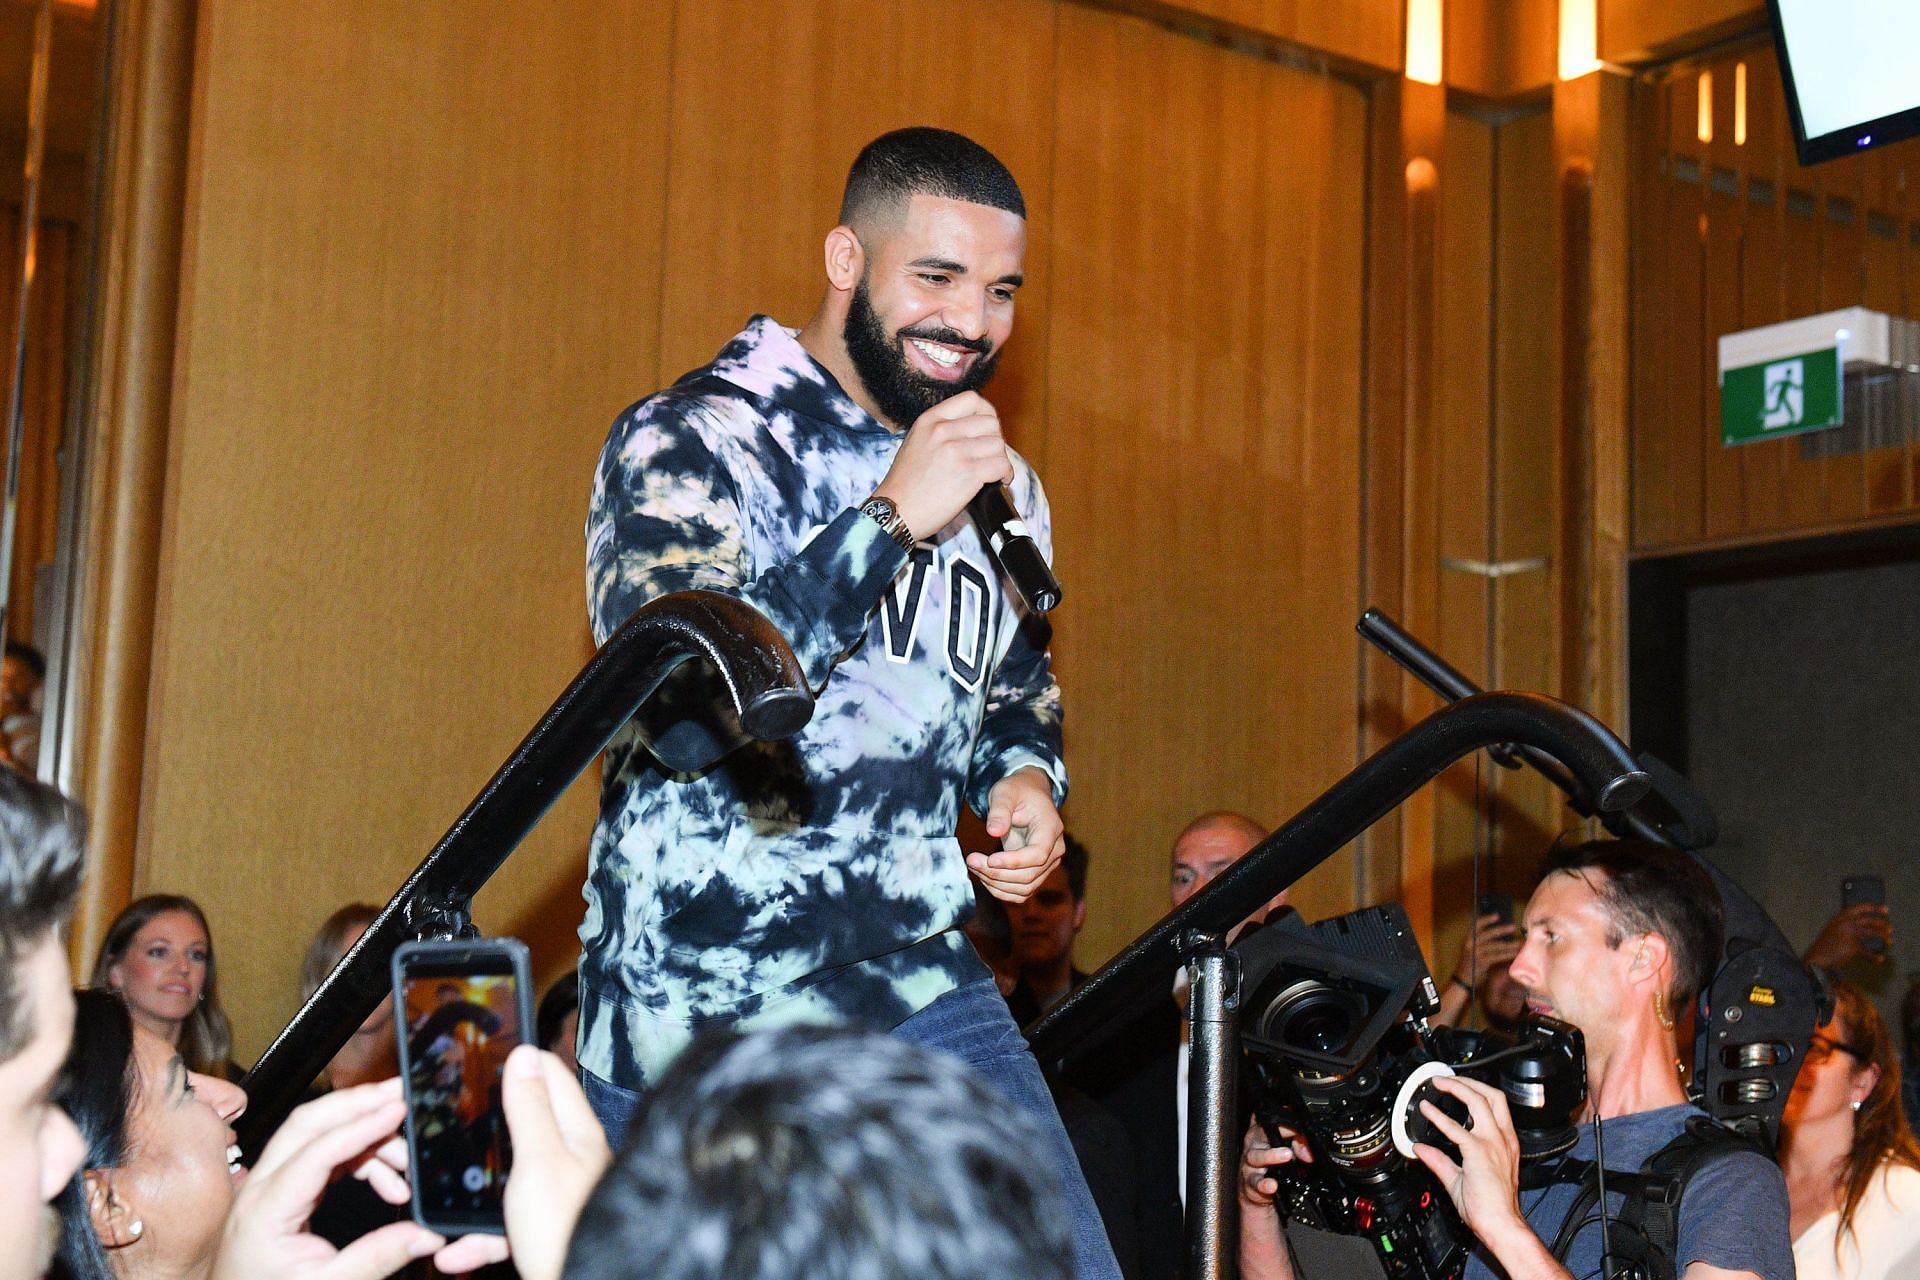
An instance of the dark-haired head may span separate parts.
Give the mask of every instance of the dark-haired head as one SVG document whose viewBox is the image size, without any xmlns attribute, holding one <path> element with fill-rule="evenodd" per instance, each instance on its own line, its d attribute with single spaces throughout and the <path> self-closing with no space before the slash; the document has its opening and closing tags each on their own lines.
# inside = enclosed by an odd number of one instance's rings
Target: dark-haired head
<svg viewBox="0 0 1920 1280">
<path fill-rule="evenodd" d="M 541 998 L 536 1015 L 537 1040 L 540 1047 L 571 1061 L 573 1056 L 572 1029 L 568 1023 L 568 1015 L 577 1015 L 579 1004 L 579 978 L 577 970 L 569 972 L 555 982 Z"/>
<path fill-rule="evenodd" d="M 857 230 L 891 219 L 914 195 L 927 195 L 997 208 L 1026 218 L 1027 210 L 1020 188 L 1008 168 L 986 148 L 959 133 L 932 127 L 908 127 L 879 136 L 862 149 L 849 171 L 839 216 L 841 223 Z"/>
<path fill-rule="evenodd" d="M 631 1275 L 637 1258 L 657 1280 L 780 1280 L 801 1275 L 827 1280 L 906 1275 L 929 1280 L 984 1276 L 1063 1280 L 1071 1275 L 1073 1251 L 1056 1177 L 1039 1126 L 1007 1106 L 965 1064 L 891 1036 L 847 1029 L 792 1028 L 745 1037 L 722 1033 L 695 1043 L 671 1069 L 632 1126 L 625 1148 L 589 1199 L 571 1244 L 566 1272 L 570 1280 L 610 1280 Z"/>
<path fill-rule="evenodd" d="M 1674 1010 L 1684 1009 L 1716 972 L 1724 942 L 1724 913 L 1717 888 L 1705 870 L 1689 855 L 1643 839 L 1603 839 L 1565 845 L 1550 852 L 1542 870 L 1542 880 L 1558 873 L 1579 878 L 1590 886 L 1608 915 L 1607 945 L 1614 948 L 1631 935 L 1656 934 L 1667 942 L 1672 975 L 1665 995 Z"/>
<path fill-rule="evenodd" d="M 115 918 L 100 949 L 92 975 L 92 985 L 123 991 L 134 1011 L 155 1032 L 176 1043 L 189 1069 L 207 1075 L 227 1075 L 232 1045 L 230 1024 L 220 999 L 211 929 L 203 909 L 192 898 L 175 894 L 153 894 L 134 900 Z M 184 928 L 188 921 L 197 926 L 203 948 L 204 975 L 196 997 L 179 1001 L 169 993 L 152 993 L 129 983 L 122 967 L 141 938 L 142 931 L 165 916 L 183 917 L 173 923 Z M 177 1007 L 147 1008 L 148 1002 L 175 999 Z M 178 1030 L 170 1035 L 161 1028 L 162 1021 L 174 1023 Z"/>
<path fill-rule="evenodd" d="M 111 993 L 95 990 L 77 991 L 73 1042 L 56 1087 L 56 1100 L 79 1128 L 85 1152 L 80 1168 L 55 1202 L 60 1224 L 54 1274 L 65 1280 L 113 1280 L 114 1275 L 92 1221 L 86 1170 L 114 1170 L 125 1164 L 130 1153 L 129 1121 L 138 1092 L 139 1075 L 134 1055 L 134 1025 L 123 1001 Z"/>
<path fill-rule="evenodd" d="M 78 807 L 55 790 L 12 768 L 0 768 L 0 1063 L 9 1060 L 34 1038 L 35 1013 L 17 978 L 16 968 L 24 957 L 60 935 L 72 911 L 84 864 L 84 819 Z"/>
</svg>

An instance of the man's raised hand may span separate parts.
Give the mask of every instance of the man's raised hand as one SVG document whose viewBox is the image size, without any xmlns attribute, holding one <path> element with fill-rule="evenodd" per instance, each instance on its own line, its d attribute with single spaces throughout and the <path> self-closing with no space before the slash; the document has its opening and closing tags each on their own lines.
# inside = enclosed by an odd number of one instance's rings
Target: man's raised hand
<svg viewBox="0 0 1920 1280">
<path fill-rule="evenodd" d="M 986 484 L 1009 482 L 1013 477 L 1011 460 L 994 407 L 976 392 L 965 391 L 934 406 L 916 419 L 874 495 L 890 499 L 916 540 L 928 538 L 945 528 Z"/>
</svg>

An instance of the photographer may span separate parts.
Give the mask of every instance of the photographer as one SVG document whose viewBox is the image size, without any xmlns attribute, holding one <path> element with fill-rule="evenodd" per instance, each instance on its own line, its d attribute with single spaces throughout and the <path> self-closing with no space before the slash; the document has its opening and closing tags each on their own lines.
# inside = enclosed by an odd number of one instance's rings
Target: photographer
<svg viewBox="0 0 1920 1280">
<path fill-rule="evenodd" d="M 1678 1075 L 1675 1019 L 1711 975 L 1721 950 L 1723 923 L 1717 894 L 1702 868 L 1684 855 L 1641 841 L 1594 841 L 1555 852 L 1524 914 L 1524 943 L 1512 966 L 1512 977 L 1528 989 L 1528 1011 L 1570 1022 L 1585 1036 L 1589 1100 L 1575 1147 L 1547 1170 L 1547 1184 L 1520 1190 L 1519 1141 L 1502 1092 L 1458 1075 L 1433 1084 L 1464 1107 L 1470 1122 L 1464 1126 L 1428 1102 L 1421 1111 L 1460 1152 L 1458 1161 L 1432 1146 L 1417 1145 L 1414 1153 L 1439 1182 L 1479 1243 L 1465 1273 L 1468 1280 L 1582 1278 L 1604 1274 L 1599 1214 L 1568 1223 L 1586 1179 L 1569 1177 L 1575 1163 L 1594 1160 L 1594 1115 L 1602 1117 L 1607 1175 L 1635 1173 L 1705 1113 L 1688 1103 Z M 1788 1201 L 1779 1167 L 1757 1150 L 1724 1149 L 1704 1161 L 1684 1183 L 1672 1249 L 1673 1272 L 1686 1280 L 1791 1280 L 1795 1273 L 1787 1233 Z M 1292 1280 L 1294 1273 L 1272 1204 L 1279 1166 L 1314 1155 L 1297 1135 L 1283 1132 L 1279 1146 L 1249 1133 L 1242 1170 L 1242 1272 L 1247 1280 Z M 1626 1197 L 1609 1181 L 1607 1199 L 1613 1255 L 1620 1262 L 1631 1232 L 1618 1218 Z M 1549 1245 L 1564 1231 L 1569 1238 L 1557 1256 Z"/>
</svg>

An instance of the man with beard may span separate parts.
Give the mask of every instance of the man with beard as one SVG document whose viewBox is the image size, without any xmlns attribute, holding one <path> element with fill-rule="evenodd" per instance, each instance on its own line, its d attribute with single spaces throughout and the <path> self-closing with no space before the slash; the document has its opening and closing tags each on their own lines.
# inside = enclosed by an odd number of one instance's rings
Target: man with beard
<svg viewBox="0 0 1920 1280">
<path fill-rule="evenodd" d="M 964 505 L 985 484 L 1004 483 L 1041 549 L 1051 552 L 1048 510 L 1034 471 L 1006 446 L 994 408 L 980 394 L 1010 333 L 1026 238 L 1024 199 L 1006 167 L 976 143 L 944 130 L 911 128 L 884 135 L 863 150 L 850 172 L 838 224 L 824 237 L 825 294 L 813 318 L 797 332 L 758 316 L 707 365 L 620 415 L 599 461 L 587 531 L 591 620 L 601 642 L 643 604 L 669 592 L 701 588 L 740 596 L 768 616 L 792 645 L 817 701 L 811 723 L 784 743 L 745 742 L 709 670 L 686 664 L 610 745 L 586 891 L 578 1055 L 595 1110 L 616 1136 L 668 1064 L 702 1027 L 766 1028 L 804 1022 L 862 1022 L 950 1052 L 974 1065 L 1008 1101 L 1044 1118 L 1074 1207 L 1079 1276 L 1114 1276 L 1114 1261 L 1041 1077 L 987 971 L 957 927 L 973 908 L 968 873 L 1005 902 L 1026 899 L 1062 859 L 1060 701 L 1046 656 L 1019 615 Z M 954 835 L 963 797 L 1001 848 L 963 853 Z"/>
</svg>

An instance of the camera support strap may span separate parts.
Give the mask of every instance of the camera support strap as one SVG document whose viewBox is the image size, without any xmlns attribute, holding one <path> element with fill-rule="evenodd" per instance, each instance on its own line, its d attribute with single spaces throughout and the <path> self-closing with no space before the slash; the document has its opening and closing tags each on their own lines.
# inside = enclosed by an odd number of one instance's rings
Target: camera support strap
<svg viewBox="0 0 1920 1280">
<path fill-rule="evenodd" d="M 1607 1182 L 1625 1195 L 1618 1217 L 1609 1216 L 1602 1204 L 1598 1216 L 1615 1261 L 1614 1272 L 1604 1280 L 1676 1280 L 1680 1207 L 1690 1178 L 1712 1161 L 1739 1150 L 1767 1154 L 1758 1142 L 1703 1114 L 1689 1118 L 1684 1131 L 1647 1159 L 1637 1172 L 1606 1171 Z M 1578 1182 L 1580 1189 L 1549 1249 L 1563 1263 L 1579 1231 L 1596 1220 L 1594 1214 L 1599 1198 L 1597 1167 L 1593 1161 L 1566 1161 L 1555 1168 L 1552 1182 Z"/>
</svg>

